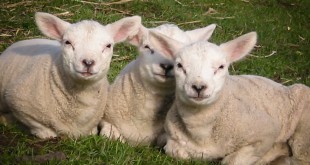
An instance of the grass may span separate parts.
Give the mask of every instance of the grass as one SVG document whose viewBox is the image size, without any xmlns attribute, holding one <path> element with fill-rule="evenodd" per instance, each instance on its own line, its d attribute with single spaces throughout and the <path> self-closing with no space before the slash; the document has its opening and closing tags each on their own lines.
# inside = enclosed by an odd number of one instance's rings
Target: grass
<svg viewBox="0 0 310 165">
<path fill-rule="evenodd" d="M 66 1 L 62 0 L 34 1 L 21 1 L 3 0 L 0 10 L 0 52 L 13 43 L 20 40 L 42 37 L 34 22 L 34 12 L 41 11 L 52 13 L 70 22 L 74 22 L 86 19 L 94 19 L 104 24 L 110 23 L 126 16 L 137 15 L 142 16 L 143 24 L 148 27 L 153 27 L 165 23 L 173 23 L 178 25 L 183 29 L 187 30 L 206 26 L 215 22 L 218 26 L 210 41 L 219 44 L 251 31 L 257 31 L 259 38 L 256 48 L 247 59 L 235 64 L 231 68 L 231 74 L 254 74 L 267 77 L 285 85 L 290 85 L 294 83 L 302 83 L 310 86 L 310 20 L 310 1 L 306 0 L 201 0 L 194 1 L 188 0 L 162 0 L 120 1 L 105 1 L 101 0 L 85 1 L 80 0 Z M 84 137 L 76 140 L 63 137 L 49 140 L 40 140 L 26 133 L 22 129 L 15 127 L 7 127 L 0 125 L 0 164 L 34 164 L 38 163 L 53 164 L 207 164 L 203 161 L 183 161 L 173 159 L 167 156 L 159 148 L 143 147 L 134 147 L 118 142 L 113 142 L 101 137 L 95 136 Z M 115 53 L 108 78 L 112 81 L 119 72 L 126 64 L 137 56 L 137 52 L 135 48 L 127 44 L 120 44 L 115 47 Z"/>
</svg>

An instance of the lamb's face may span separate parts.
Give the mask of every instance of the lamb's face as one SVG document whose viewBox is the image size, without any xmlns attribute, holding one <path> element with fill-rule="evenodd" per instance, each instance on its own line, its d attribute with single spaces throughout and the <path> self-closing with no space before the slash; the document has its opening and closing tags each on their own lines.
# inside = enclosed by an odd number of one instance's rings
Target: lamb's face
<svg viewBox="0 0 310 165">
<path fill-rule="evenodd" d="M 153 45 L 149 41 L 148 34 L 149 30 L 145 29 L 143 41 L 139 46 L 140 55 L 142 59 L 141 66 L 141 73 L 144 78 L 155 85 L 159 86 L 170 87 L 174 90 L 175 82 L 173 69 L 174 63 L 174 57 L 170 55 L 164 54 L 153 49 Z M 154 31 L 158 32 L 167 36 L 177 41 L 184 43 L 189 43 L 191 42 L 190 38 L 186 35 L 187 34 L 176 26 L 168 24 L 165 24 L 152 29 Z"/>
<path fill-rule="evenodd" d="M 214 102 L 217 98 L 222 88 L 225 81 L 225 78 L 228 73 L 228 66 L 229 64 L 226 60 L 225 54 L 221 51 L 220 47 L 214 44 L 207 42 L 199 42 L 192 45 L 185 47 L 177 56 L 175 63 L 176 91 L 177 97 L 179 97 L 182 102 L 193 105 L 206 105 Z"/>
<path fill-rule="evenodd" d="M 143 78 L 150 83 L 154 84 L 155 85 L 165 86 L 169 85 L 173 86 L 174 84 L 173 64 L 173 60 L 172 56 L 171 58 L 164 56 L 158 52 L 154 51 L 149 45 L 145 45 L 145 46 L 140 48 L 140 56 L 141 60 L 140 71 Z"/>
<path fill-rule="evenodd" d="M 80 80 L 95 81 L 101 78 L 106 75 L 109 68 L 112 56 L 113 50 L 113 39 L 105 27 L 94 21 L 84 21 L 71 25 L 65 32 L 61 41 L 63 48 L 63 57 L 64 67 L 66 71 L 70 75 L 75 79 Z"/>
<path fill-rule="evenodd" d="M 130 36 L 136 35 L 141 25 L 141 17 L 137 16 L 127 17 L 119 20 L 113 23 L 108 24 L 104 26 L 95 21 L 87 20 L 72 24 L 61 19 L 53 15 L 47 13 L 37 12 L 35 18 L 38 27 L 43 34 L 58 41 L 62 44 L 63 53 L 62 51 L 63 68 L 68 75 L 75 80 L 91 82 L 96 81 L 106 76 L 108 70 L 110 66 L 110 63 L 113 51 L 113 44 L 121 42 L 125 40 Z"/>
</svg>

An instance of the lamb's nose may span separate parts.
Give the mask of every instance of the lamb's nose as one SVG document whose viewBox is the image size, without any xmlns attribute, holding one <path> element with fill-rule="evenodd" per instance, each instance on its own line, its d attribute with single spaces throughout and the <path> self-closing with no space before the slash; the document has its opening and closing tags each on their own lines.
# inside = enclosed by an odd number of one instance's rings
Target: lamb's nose
<svg viewBox="0 0 310 165">
<path fill-rule="evenodd" d="M 84 66 L 89 68 L 93 66 L 95 63 L 95 61 L 93 60 L 84 59 L 83 61 L 82 59 L 82 62 Z"/>
<path fill-rule="evenodd" d="M 173 69 L 173 65 L 167 64 L 160 64 L 160 67 L 165 70 L 166 73 Z"/>
<path fill-rule="evenodd" d="M 199 96 L 200 92 L 204 91 L 207 87 L 206 85 L 192 85 L 192 88 L 196 91 Z"/>
</svg>

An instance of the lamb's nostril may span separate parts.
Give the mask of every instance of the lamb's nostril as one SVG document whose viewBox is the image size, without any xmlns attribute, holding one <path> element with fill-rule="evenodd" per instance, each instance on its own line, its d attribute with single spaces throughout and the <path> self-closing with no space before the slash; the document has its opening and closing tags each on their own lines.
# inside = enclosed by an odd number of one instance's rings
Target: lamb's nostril
<svg viewBox="0 0 310 165">
<path fill-rule="evenodd" d="M 200 93 L 200 92 L 205 90 L 207 87 L 206 85 L 192 85 L 192 87 L 199 95 Z"/>
<path fill-rule="evenodd" d="M 168 71 L 173 69 L 173 65 L 168 65 L 166 69 Z"/>
<path fill-rule="evenodd" d="M 160 67 L 166 71 L 167 72 L 171 70 L 172 68 L 173 70 L 173 65 L 167 64 L 160 64 Z"/>
<path fill-rule="evenodd" d="M 95 63 L 95 61 L 93 60 L 83 59 L 85 60 L 82 60 L 83 65 L 87 67 L 90 67 L 94 65 Z"/>
</svg>

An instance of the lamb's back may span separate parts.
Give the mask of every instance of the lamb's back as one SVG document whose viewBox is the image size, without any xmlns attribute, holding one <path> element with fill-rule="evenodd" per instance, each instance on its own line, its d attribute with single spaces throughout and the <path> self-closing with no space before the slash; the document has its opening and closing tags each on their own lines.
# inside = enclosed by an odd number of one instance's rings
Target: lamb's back
<svg viewBox="0 0 310 165">
<path fill-rule="evenodd" d="M 294 131 L 296 127 L 296 120 L 299 120 L 302 110 L 297 108 L 294 100 L 295 96 L 290 87 L 285 86 L 263 77 L 258 76 L 246 75 L 240 76 L 230 76 L 228 80 L 230 84 L 236 86 L 230 89 L 233 98 L 239 102 L 248 104 L 249 106 L 254 107 L 257 111 L 261 111 L 262 113 L 266 113 L 271 116 L 275 123 L 279 124 L 281 128 L 281 132 L 277 139 L 277 140 L 282 142 L 287 140 L 291 136 Z"/>
<path fill-rule="evenodd" d="M 31 87 L 39 87 L 33 84 L 33 83 L 39 84 L 45 81 L 46 78 L 49 77 L 51 65 L 56 58 L 59 57 L 61 51 L 59 43 L 55 41 L 44 39 L 32 39 L 18 42 L 14 44 L 8 48 L 1 54 L 0 59 L 0 93 L 1 97 L 0 100 L 1 105 L 5 96 L 8 91 L 6 90 L 11 90 L 17 86 L 21 86 L 20 88 L 27 90 Z M 32 83 L 32 84 L 27 84 L 27 82 Z"/>
</svg>

